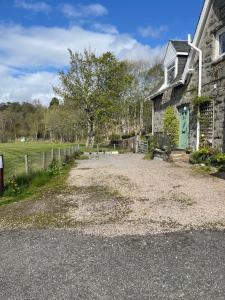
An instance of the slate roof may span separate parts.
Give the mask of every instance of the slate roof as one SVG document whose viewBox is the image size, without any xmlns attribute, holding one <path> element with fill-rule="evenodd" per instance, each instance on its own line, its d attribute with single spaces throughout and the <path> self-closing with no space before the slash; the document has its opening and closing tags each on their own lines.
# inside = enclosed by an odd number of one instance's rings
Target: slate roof
<svg viewBox="0 0 225 300">
<path fill-rule="evenodd" d="M 164 89 L 163 89 L 161 93 L 162 93 L 166 90 L 170 88 L 171 88 L 172 85 L 178 83 L 180 82 L 178 81 L 181 81 L 184 69 L 184 67 L 182 70 L 181 68 L 177 75 L 174 79 L 170 84 L 169 86 Z M 158 94 L 159 96 L 160 92 L 160 89 L 164 83 L 164 79 L 162 79 L 158 85 L 151 91 L 151 95 Z M 185 65 L 183 66 L 185 67 Z"/>
<path fill-rule="evenodd" d="M 162 86 L 164 82 L 164 79 L 162 79 L 151 91 L 151 95 L 152 95 L 158 92 Z"/>
<path fill-rule="evenodd" d="M 190 46 L 189 46 L 187 41 L 179 41 L 171 40 L 171 42 L 177 52 L 189 52 L 190 50 Z"/>
</svg>

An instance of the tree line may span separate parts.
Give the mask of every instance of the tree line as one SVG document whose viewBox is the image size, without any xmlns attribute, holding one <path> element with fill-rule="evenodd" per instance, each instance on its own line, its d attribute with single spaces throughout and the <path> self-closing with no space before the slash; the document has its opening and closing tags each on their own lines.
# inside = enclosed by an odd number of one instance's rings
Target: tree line
<svg viewBox="0 0 225 300">
<path fill-rule="evenodd" d="M 82 53 L 74 53 L 69 50 L 70 58 L 70 64 L 67 70 L 59 73 L 60 84 L 54 88 L 56 96 L 51 101 L 49 107 L 45 107 L 38 100 L 31 103 L 2 103 L 0 106 L 0 124 L 1 142 L 15 140 L 21 137 L 28 137 L 36 140 L 41 139 L 55 140 L 63 142 L 83 140 L 86 139 L 87 144 L 91 146 L 96 142 L 107 142 L 111 137 L 147 132 L 151 132 L 151 104 L 148 97 L 151 92 L 163 77 L 163 71 L 160 63 L 156 63 L 153 67 L 143 62 L 131 62 L 118 60 L 112 53 L 107 52 L 99 56 L 92 52 L 86 50 Z"/>
<path fill-rule="evenodd" d="M 77 135 L 76 124 L 76 114 L 67 110 L 64 105 L 60 105 L 58 98 L 53 98 L 48 108 L 44 106 L 38 101 L 35 101 L 31 103 L 27 102 L 20 103 L 18 102 L 9 102 L 0 104 L 0 142 L 10 142 L 19 140 L 23 138 L 34 140 L 46 140 L 66 142 L 71 142 L 82 137 Z"/>
</svg>

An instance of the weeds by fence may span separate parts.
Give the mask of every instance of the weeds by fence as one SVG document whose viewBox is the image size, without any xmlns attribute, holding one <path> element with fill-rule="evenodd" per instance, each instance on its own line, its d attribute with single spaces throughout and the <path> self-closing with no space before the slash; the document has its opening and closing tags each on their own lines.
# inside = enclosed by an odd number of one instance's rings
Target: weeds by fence
<svg viewBox="0 0 225 300">
<path fill-rule="evenodd" d="M 46 170 L 51 166 L 54 161 L 60 166 L 66 159 L 66 158 L 72 156 L 75 152 L 79 151 L 79 145 L 74 145 L 74 146 L 63 148 L 60 147 L 56 149 L 52 149 L 47 151 L 30 153 L 29 155 L 25 154 L 18 154 L 15 158 L 9 159 L 5 158 L 5 166 L 4 170 L 5 176 L 5 181 L 7 181 L 11 178 L 20 176 L 24 174 L 28 175 L 35 172 Z"/>
</svg>

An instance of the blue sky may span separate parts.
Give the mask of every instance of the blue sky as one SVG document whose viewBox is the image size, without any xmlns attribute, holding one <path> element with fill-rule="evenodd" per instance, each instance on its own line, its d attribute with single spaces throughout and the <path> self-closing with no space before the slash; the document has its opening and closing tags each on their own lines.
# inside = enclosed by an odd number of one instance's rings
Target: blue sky
<svg viewBox="0 0 225 300">
<path fill-rule="evenodd" d="M 47 104 L 53 95 L 52 85 L 57 84 L 57 71 L 67 66 L 68 60 L 67 47 L 79 52 L 85 48 L 89 47 L 98 54 L 109 50 L 115 53 L 119 59 L 144 60 L 152 65 L 163 57 L 166 45 L 169 39 L 186 39 L 188 33 L 194 33 L 204 0 L 191 0 L 187 1 L 175 0 L 104 0 L 94 1 L 88 0 L 72 1 L 42 0 L 38 1 L 26 0 L 0 0 L 1 7 L 0 12 L 0 101 L 30 101 L 34 99 L 38 99 Z"/>
</svg>

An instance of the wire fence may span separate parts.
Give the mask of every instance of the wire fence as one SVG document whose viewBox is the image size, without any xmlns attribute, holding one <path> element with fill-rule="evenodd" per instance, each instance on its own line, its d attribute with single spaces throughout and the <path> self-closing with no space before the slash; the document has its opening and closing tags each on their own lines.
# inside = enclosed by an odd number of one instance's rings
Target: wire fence
<svg viewBox="0 0 225 300">
<path fill-rule="evenodd" d="M 35 152 L 28 155 L 26 154 L 19 154 L 14 158 L 8 160 L 5 156 L 4 169 L 4 176 L 6 181 L 15 176 L 16 177 L 25 174 L 27 175 L 33 172 L 37 172 L 43 170 L 47 170 L 51 166 L 53 162 L 55 162 L 60 165 L 69 157 L 73 156 L 77 152 L 81 149 L 79 145 L 75 145 L 70 147 L 56 148 L 41 152 Z"/>
</svg>

